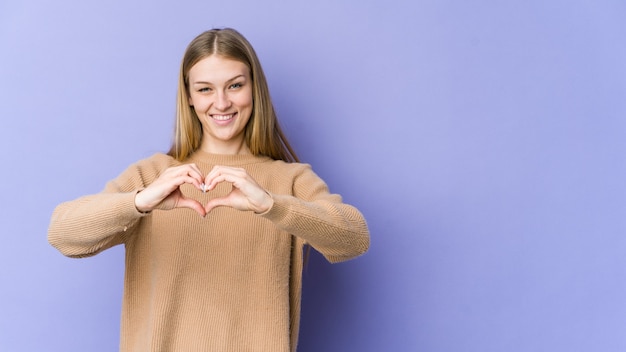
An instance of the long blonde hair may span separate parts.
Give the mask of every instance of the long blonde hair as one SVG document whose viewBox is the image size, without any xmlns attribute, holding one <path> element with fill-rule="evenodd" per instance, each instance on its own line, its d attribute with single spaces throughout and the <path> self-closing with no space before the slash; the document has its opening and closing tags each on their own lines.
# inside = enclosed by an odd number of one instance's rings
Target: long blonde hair
<svg viewBox="0 0 626 352">
<path fill-rule="evenodd" d="M 267 82 L 259 60 L 252 46 L 243 35 L 231 28 L 212 29 L 200 34 L 188 45 L 181 64 L 179 75 L 176 108 L 176 120 L 174 136 L 174 140 L 168 154 L 180 161 L 184 160 L 200 147 L 203 135 L 201 123 L 195 112 L 188 102 L 189 92 L 188 74 L 191 67 L 204 58 L 215 54 L 244 63 L 249 69 L 252 81 L 253 109 L 245 130 L 245 141 L 252 154 L 267 156 L 276 160 L 283 160 L 287 162 L 299 162 L 298 158 L 279 125 L 275 110 L 271 99 Z"/>
</svg>

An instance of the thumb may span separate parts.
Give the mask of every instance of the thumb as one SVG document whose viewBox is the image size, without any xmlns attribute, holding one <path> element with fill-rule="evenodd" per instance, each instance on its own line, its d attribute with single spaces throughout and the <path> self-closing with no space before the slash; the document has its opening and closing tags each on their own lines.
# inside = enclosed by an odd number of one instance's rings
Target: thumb
<svg viewBox="0 0 626 352">
<path fill-rule="evenodd" d="M 221 206 L 231 206 L 231 205 L 227 197 L 221 197 L 217 198 L 213 198 L 205 205 L 204 210 L 205 210 L 207 214 L 215 208 Z"/>
<path fill-rule="evenodd" d="M 202 204 L 192 199 L 186 198 L 181 197 L 178 201 L 176 205 L 177 208 L 189 208 L 194 210 L 199 213 L 202 217 L 206 216 L 207 211 L 205 211 L 205 209 L 202 205 Z"/>
</svg>

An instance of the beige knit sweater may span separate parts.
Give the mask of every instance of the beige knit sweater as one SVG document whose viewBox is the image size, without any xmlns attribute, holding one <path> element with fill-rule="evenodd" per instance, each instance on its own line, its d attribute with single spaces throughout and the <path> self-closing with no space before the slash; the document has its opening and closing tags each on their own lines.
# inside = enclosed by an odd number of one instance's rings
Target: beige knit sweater
<svg viewBox="0 0 626 352">
<path fill-rule="evenodd" d="M 156 210 L 148 214 L 139 213 L 134 206 L 135 194 L 155 180 L 167 167 L 181 164 L 167 155 L 158 154 L 134 164 L 106 186 L 103 192 L 60 204 L 53 213 L 48 234 L 48 241 L 66 256 L 75 257 L 91 256 L 115 245 L 124 244 L 126 249 L 125 279 L 121 323 L 120 351 L 296 351 L 299 328 L 303 246 L 308 243 L 332 262 L 348 260 L 365 252 L 369 246 L 369 233 L 365 220 L 358 210 L 342 202 L 340 195 L 329 193 L 327 186 L 306 164 L 290 163 L 248 155 L 215 155 L 198 151 L 185 162 L 195 162 L 203 173 L 207 174 L 215 164 L 245 168 L 252 177 L 274 197 L 274 206 L 264 214 L 238 211 L 227 207 L 216 208 L 204 218 L 191 209 Z M 189 185 L 180 186 L 183 194 L 204 203 L 210 198 L 225 195 L 233 186 L 223 182 L 214 190 L 205 194 Z"/>
</svg>

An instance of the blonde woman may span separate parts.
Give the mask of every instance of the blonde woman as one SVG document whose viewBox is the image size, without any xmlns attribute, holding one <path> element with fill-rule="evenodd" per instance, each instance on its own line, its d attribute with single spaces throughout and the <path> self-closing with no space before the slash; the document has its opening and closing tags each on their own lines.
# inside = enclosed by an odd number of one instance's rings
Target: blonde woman
<svg viewBox="0 0 626 352">
<path fill-rule="evenodd" d="M 48 241 L 67 257 L 85 257 L 94 255 L 113 246 L 124 244 L 126 256 L 120 351 L 295 351 L 297 347 L 304 245 L 310 245 L 332 262 L 344 261 L 363 254 L 369 248 L 369 232 L 362 214 L 355 208 L 344 203 L 339 195 L 329 193 L 326 183 L 314 173 L 309 165 L 300 163 L 279 126 L 261 66 L 253 48 L 241 34 L 232 29 L 213 29 L 199 35 L 188 46 L 181 65 L 178 91 L 176 124 L 173 144 L 168 154 L 157 154 L 133 164 L 108 184 L 102 192 L 60 204 L 53 212 L 48 234 Z"/>
</svg>

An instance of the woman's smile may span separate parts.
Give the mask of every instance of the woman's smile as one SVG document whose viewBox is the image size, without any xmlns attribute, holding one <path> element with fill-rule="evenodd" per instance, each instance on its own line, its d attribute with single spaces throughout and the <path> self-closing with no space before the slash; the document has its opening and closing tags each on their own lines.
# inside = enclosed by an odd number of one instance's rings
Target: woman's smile
<svg viewBox="0 0 626 352">
<path fill-rule="evenodd" d="M 236 113 L 231 113 L 233 114 L 214 114 L 210 115 L 213 120 L 220 122 L 218 123 L 230 122 L 236 115 Z"/>
</svg>

